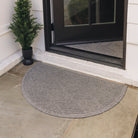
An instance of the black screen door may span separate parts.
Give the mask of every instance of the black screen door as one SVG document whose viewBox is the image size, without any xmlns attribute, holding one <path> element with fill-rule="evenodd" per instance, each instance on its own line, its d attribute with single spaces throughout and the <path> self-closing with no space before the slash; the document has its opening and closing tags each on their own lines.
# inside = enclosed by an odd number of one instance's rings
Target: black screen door
<svg viewBox="0 0 138 138">
<path fill-rule="evenodd" d="M 123 20 L 124 14 L 124 0 L 53 0 L 54 19 L 55 29 L 55 42 L 57 45 L 60 44 L 65 43 L 95 41 L 99 41 L 118 40 L 122 40 L 123 38 L 123 24 L 124 18 Z"/>
</svg>

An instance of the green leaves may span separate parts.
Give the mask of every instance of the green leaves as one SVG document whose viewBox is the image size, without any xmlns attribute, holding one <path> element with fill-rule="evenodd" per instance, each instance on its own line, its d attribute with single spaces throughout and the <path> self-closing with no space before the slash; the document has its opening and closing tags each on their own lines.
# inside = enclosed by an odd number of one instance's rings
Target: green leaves
<svg viewBox="0 0 138 138">
<path fill-rule="evenodd" d="M 42 27 L 42 25 L 36 22 L 36 19 L 38 18 L 34 18 L 32 14 L 31 16 L 31 9 L 32 5 L 30 0 L 17 0 L 15 3 L 16 5 L 14 9 L 15 10 L 15 14 L 13 14 L 12 21 L 12 22 L 9 27 L 13 32 L 16 38 L 15 41 L 20 43 L 23 49 L 29 49 L 29 48 L 33 42 L 34 38 L 37 36 L 39 31 Z"/>
</svg>

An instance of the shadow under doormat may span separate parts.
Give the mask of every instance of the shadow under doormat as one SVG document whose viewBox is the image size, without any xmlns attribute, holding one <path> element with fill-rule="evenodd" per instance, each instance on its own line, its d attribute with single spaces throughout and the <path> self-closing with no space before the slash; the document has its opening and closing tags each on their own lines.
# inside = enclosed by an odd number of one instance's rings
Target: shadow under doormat
<svg viewBox="0 0 138 138">
<path fill-rule="evenodd" d="M 22 91 L 24 96 L 29 103 L 39 110 L 47 114 L 59 117 L 76 118 L 82 118 L 100 114 L 112 108 L 119 103 L 124 96 L 126 92 L 127 88 L 127 86 L 122 84 L 106 80 L 89 75 L 74 71 L 63 68 L 48 64 L 40 63 L 36 63 L 25 75 L 25 76 L 22 82 Z"/>
</svg>

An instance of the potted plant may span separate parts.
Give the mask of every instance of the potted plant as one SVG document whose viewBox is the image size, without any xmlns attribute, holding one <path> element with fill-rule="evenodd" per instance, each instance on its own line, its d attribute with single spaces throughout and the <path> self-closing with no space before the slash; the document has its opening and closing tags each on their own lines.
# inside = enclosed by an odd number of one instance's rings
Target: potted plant
<svg viewBox="0 0 138 138">
<path fill-rule="evenodd" d="M 15 42 L 19 42 L 22 48 L 23 58 L 24 58 L 23 63 L 25 65 L 29 65 L 33 64 L 33 60 L 32 57 L 33 51 L 31 45 L 32 44 L 34 39 L 38 34 L 39 31 L 42 27 L 42 25 L 36 22 L 37 17 L 35 19 L 31 13 L 31 11 L 32 5 L 30 0 L 17 0 L 15 3 L 16 5 L 14 9 L 15 11 L 12 18 L 12 22 L 9 27 L 13 32 L 15 36 Z"/>
</svg>

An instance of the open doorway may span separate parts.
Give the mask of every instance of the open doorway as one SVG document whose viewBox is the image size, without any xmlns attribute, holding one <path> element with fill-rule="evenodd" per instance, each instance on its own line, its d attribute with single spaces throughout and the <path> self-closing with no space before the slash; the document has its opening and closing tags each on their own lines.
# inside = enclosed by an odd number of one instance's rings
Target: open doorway
<svg viewBox="0 0 138 138">
<path fill-rule="evenodd" d="M 126 24 L 126 11 L 127 4 L 126 0 L 68 0 L 57 0 L 59 1 L 51 0 L 44 0 L 44 11 L 45 27 L 46 45 L 46 49 L 49 51 L 71 56 L 104 64 L 121 68 L 125 68 L 125 54 Z"/>
</svg>

